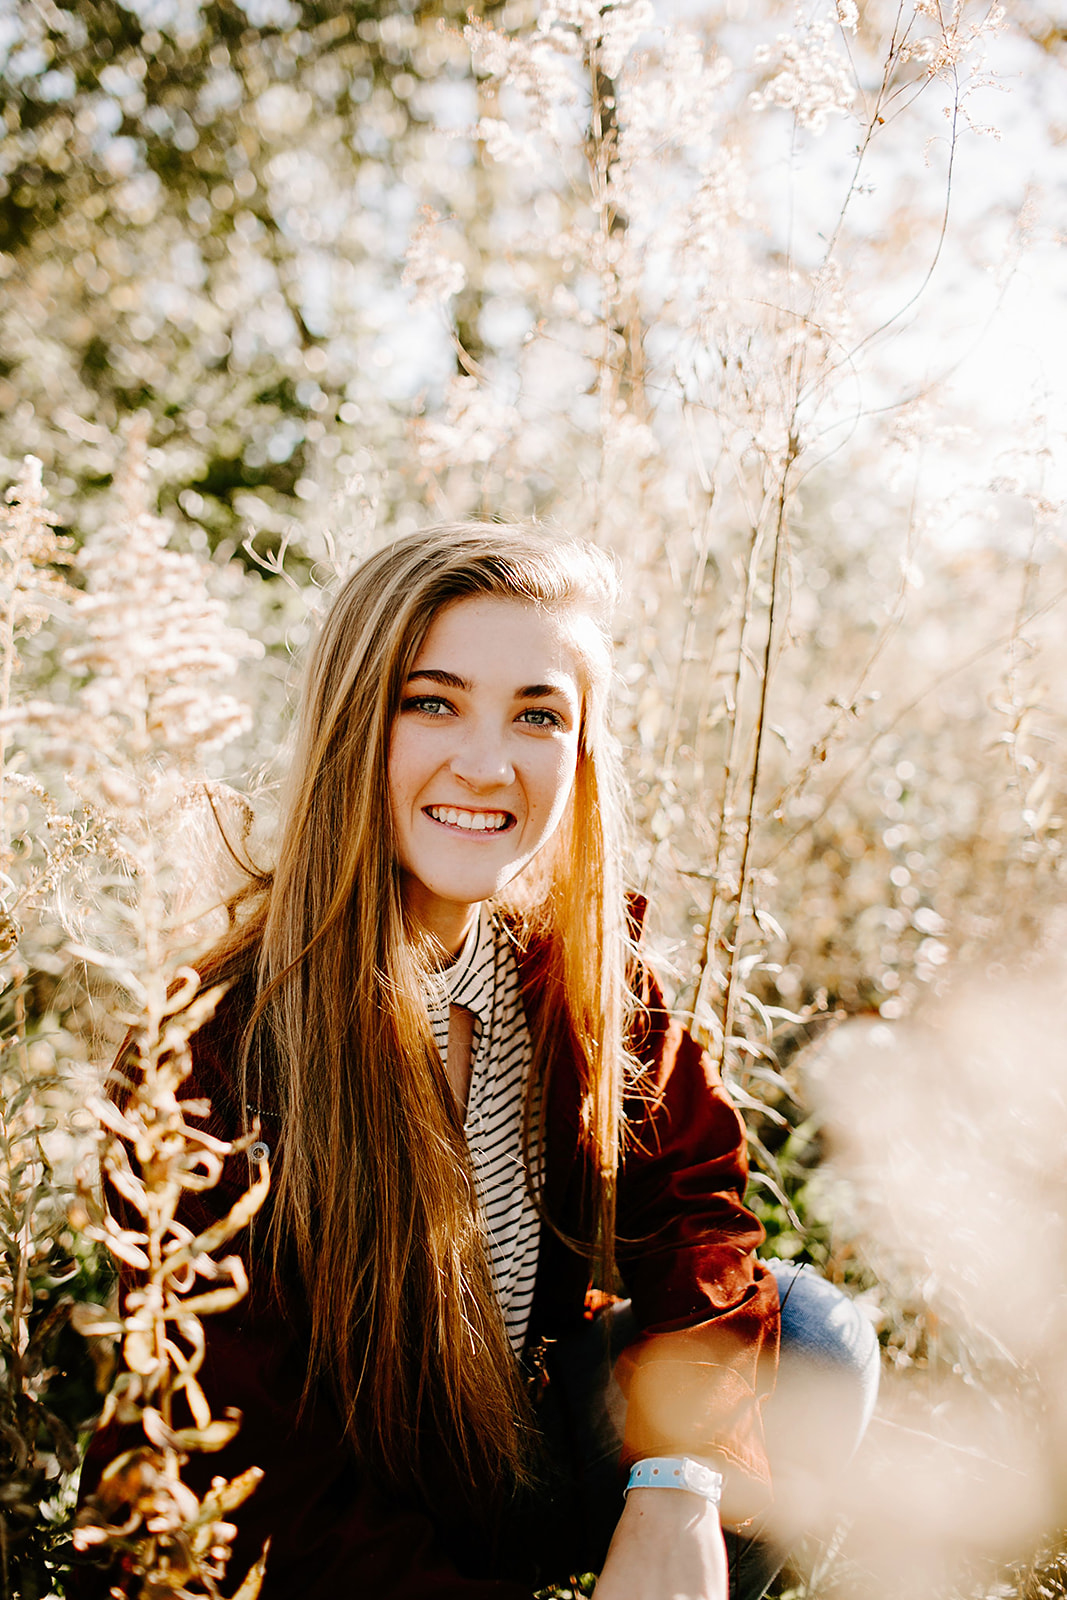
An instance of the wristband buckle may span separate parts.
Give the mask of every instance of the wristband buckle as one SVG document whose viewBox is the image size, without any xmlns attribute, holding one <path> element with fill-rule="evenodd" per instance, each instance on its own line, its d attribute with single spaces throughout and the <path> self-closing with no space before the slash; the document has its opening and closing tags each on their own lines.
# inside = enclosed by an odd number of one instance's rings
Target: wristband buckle
<svg viewBox="0 0 1067 1600">
<path fill-rule="evenodd" d="M 689 1457 L 652 1457 L 636 1462 L 630 1472 L 624 1495 L 634 1488 L 664 1488 L 683 1489 L 702 1496 L 716 1506 L 720 1503 L 723 1484 L 722 1474 Z"/>
</svg>

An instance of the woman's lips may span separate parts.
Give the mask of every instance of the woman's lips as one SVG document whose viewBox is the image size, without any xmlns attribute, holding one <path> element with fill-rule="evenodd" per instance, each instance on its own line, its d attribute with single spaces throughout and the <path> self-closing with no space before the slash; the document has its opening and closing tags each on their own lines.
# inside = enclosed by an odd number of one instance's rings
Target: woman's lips
<svg viewBox="0 0 1067 1600">
<path fill-rule="evenodd" d="M 506 831 L 515 824 L 515 819 L 510 812 L 494 809 L 474 810 L 449 806 L 431 805 L 423 808 L 424 814 L 439 823 L 466 833 L 498 833 Z"/>
</svg>

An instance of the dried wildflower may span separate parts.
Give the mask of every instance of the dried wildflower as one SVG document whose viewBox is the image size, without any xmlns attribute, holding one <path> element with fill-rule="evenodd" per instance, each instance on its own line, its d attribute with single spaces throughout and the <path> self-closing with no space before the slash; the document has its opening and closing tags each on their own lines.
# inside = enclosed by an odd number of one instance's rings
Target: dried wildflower
<svg viewBox="0 0 1067 1600">
<path fill-rule="evenodd" d="M 638 420 L 622 402 L 616 402 L 612 416 L 604 422 L 606 459 L 611 470 L 619 473 L 632 464 L 643 464 L 660 454 L 660 446 L 652 429 L 649 425 Z"/>
<path fill-rule="evenodd" d="M 721 275 L 723 267 L 735 258 L 737 224 L 752 217 L 753 205 L 747 189 L 745 169 L 739 153 L 732 145 L 724 144 L 704 167 L 687 213 L 678 248 L 678 261 L 681 269 L 692 276 L 698 304 L 714 303 L 721 294 Z"/>
<path fill-rule="evenodd" d="M 67 1322 L 73 1299 L 63 1289 L 78 1269 L 69 1252 L 63 1187 L 49 1157 L 62 1155 L 62 1137 L 51 1106 L 56 1061 L 53 1045 L 46 1037 L 31 1042 L 32 1011 L 28 993 L 29 962 L 20 947 L 28 914 L 43 903 L 83 849 L 76 823 L 62 813 L 41 783 L 10 765 L 9 746 L 18 713 L 12 693 L 20 667 L 19 647 L 72 592 L 55 568 L 68 559 L 69 541 L 56 536 L 42 486 L 40 462 L 30 456 L 0 515 L 0 1107 L 0 1593 L 43 1593 L 50 1583 L 52 1536 L 41 1507 L 55 1496 L 62 1475 L 74 1471 L 78 1459 L 76 1433 L 87 1417 L 52 1400 L 54 1347 Z M 53 839 L 34 839 L 27 801 L 38 802 Z"/>
<path fill-rule="evenodd" d="M 520 99 L 535 127 L 554 139 L 559 137 L 563 123 L 560 113 L 574 105 L 578 98 L 578 86 L 572 67 L 575 50 L 580 48 L 577 37 L 558 29 L 524 37 L 512 37 L 473 18 L 463 30 L 476 70 L 497 83 L 508 85 Z"/>
<path fill-rule="evenodd" d="M 768 70 L 770 75 L 763 88 L 750 96 L 750 105 L 756 111 L 776 106 L 791 110 L 801 126 L 817 134 L 823 131 L 830 116 L 847 114 L 853 105 L 855 92 L 848 63 L 832 45 L 833 29 L 829 23 L 814 20 L 797 34 L 779 34 L 773 46 L 760 46 L 754 54 L 754 61 Z"/>
<path fill-rule="evenodd" d="M 55 1183 L 45 1145 L 51 1126 L 41 1091 L 49 1082 L 48 1072 L 32 1061 L 27 1046 L 25 976 L 10 960 L 22 931 L 5 916 L 3 930 L 9 976 L 3 991 L 4 1009 L 14 1009 L 14 1020 L 0 1038 L 0 1554 L 0 1593 L 44 1592 L 52 1541 L 41 1507 L 55 1496 L 62 1474 L 74 1472 L 78 1463 L 76 1430 L 89 1420 L 83 1415 L 62 1415 L 51 1395 L 55 1343 L 67 1322 L 73 1301 L 63 1286 L 77 1273 L 65 1244 L 64 1190 Z"/>
<path fill-rule="evenodd" d="M 128 1281 L 122 1315 L 115 1319 L 95 1305 L 75 1308 L 74 1323 L 84 1335 L 120 1337 L 124 1366 L 108 1397 L 101 1422 L 115 1421 L 132 1431 L 127 1449 L 108 1465 L 79 1515 L 73 1543 L 84 1553 L 102 1546 L 121 1557 L 124 1571 L 143 1581 L 142 1594 L 160 1596 L 183 1593 L 194 1582 L 215 1596 L 226 1568 L 236 1530 L 229 1516 L 254 1489 L 263 1474 L 253 1467 L 231 1482 L 216 1478 L 202 1500 L 182 1482 L 181 1471 L 192 1452 L 220 1450 L 238 1431 L 240 1416 L 213 1417 L 197 1377 L 206 1351 L 201 1316 L 233 1307 L 248 1290 L 241 1258 L 215 1254 L 247 1226 L 265 1198 L 269 1182 L 264 1165 L 249 1191 L 223 1217 L 195 1236 L 178 1216 L 184 1198 L 218 1183 L 225 1159 L 252 1144 L 252 1137 L 235 1144 L 212 1137 L 190 1120 L 208 1109 L 202 1102 L 181 1102 L 178 1094 L 191 1066 L 188 1038 L 212 1015 L 221 990 L 197 995 L 198 975 L 188 969 L 179 973 L 174 992 L 143 1015 L 127 1058 L 132 1092 L 121 1106 L 98 1096 L 91 1107 L 105 1132 L 102 1166 L 118 1211 L 84 1223 L 84 1232 L 111 1251 Z M 258 1594 L 262 1560 L 241 1586 L 243 1600 Z M 180 1399 L 192 1424 L 179 1422 L 174 1411 Z"/>
<path fill-rule="evenodd" d="M 17 823 L 10 813 L 14 789 L 23 799 L 31 795 L 40 805 L 47 827 L 55 831 L 65 813 L 39 781 L 13 767 L 8 755 L 15 728 L 39 725 L 54 731 L 64 713 L 48 701 L 16 702 L 12 692 L 21 669 L 20 644 L 38 631 L 49 614 L 58 607 L 68 610 L 77 593 L 55 568 L 69 563 L 72 540 L 56 535 L 42 482 L 40 461 L 27 456 L 19 482 L 8 491 L 5 508 L 0 511 L 0 859 L 0 957 L 13 953 L 20 937 L 22 920 L 32 906 L 40 904 L 80 852 L 75 843 L 76 827 L 69 830 L 58 853 L 39 837 L 31 846 L 23 811 Z M 15 871 L 14 833 L 19 838 L 19 871 Z M 47 865 L 41 867 L 39 847 L 43 846 Z M 87 833 L 78 843 L 88 844 Z"/>
<path fill-rule="evenodd" d="M 37 632 L 53 607 L 70 599 L 74 592 L 55 568 L 69 563 L 72 541 L 54 532 L 54 518 L 48 510 L 42 482 L 42 463 L 34 456 L 26 456 L 19 481 L 7 493 L 5 506 L 0 511 L 0 804 L 2 808 L 13 676 L 19 669 L 18 643 Z"/>
<path fill-rule="evenodd" d="M 1005 23 L 1005 7 L 998 5 L 990 6 L 983 15 L 973 19 L 965 0 L 958 0 L 950 7 L 943 6 L 939 0 L 915 0 L 914 9 L 915 17 L 927 20 L 932 25 L 927 32 L 907 39 L 901 49 L 901 59 L 921 62 L 930 77 L 951 77 L 968 57 L 975 56 L 986 41 L 1002 29 Z"/>
<path fill-rule="evenodd" d="M 131 429 L 119 490 L 121 514 L 97 533 L 84 550 L 78 563 L 86 579 L 86 592 L 75 605 L 75 622 L 80 624 L 86 641 L 67 652 L 67 667 L 88 680 L 79 694 L 84 728 L 108 767 L 120 766 L 122 755 L 136 764 L 149 755 L 166 756 L 178 767 L 196 766 L 205 751 L 228 742 L 248 726 L 249 710 L 233 696 L 218 690 L 217 681 L 231 681 L 240 659 L 263 653 L 257 641 L 225 624 L 224 606 L 209 595 L 202 564 L 196 557 L 167 549 L 171 527 L 150 510 L 143 429 Z"/>
<path fill-rule="evenodd" d="M 473 136 L 483 144 L 491 159 L 501 163 L 538 168 L 543 164 L 541 153 L 530 136 L 519 132 L 507 121 L 486 116 L 481 118 L 473 131 Z"/>
<path fill-rule="evenodd" d="M 573 33 L 587 56 L 595 56 L 600 71 L 608 78 L 615 78 L 642 33 L 654 25 L 655 13 L 650 0 L 611 0 L 605 5 L 596 0 L 548 0 L 538 10 L 538 30 L 545 35 Z"/>
<path fill-rule="evenodd" d="M 616 137 L 617 161 L 625 167 L 649 172 L 649 164 L 659 165 L 670 149 L 706 148 L 724 112 L 723 91 L 732 76 L 732 62 L 722 53 L 707 53 L 698 37 L 686 32 L 671 33 L 662 40 L 655 66 L 650 58 L 643 62 L 640 70 L 628 71 L 616 89 L 620 112 Z"/>
<path fill-rule="evenodd" d="M 501 403 L 473 377 L 463 375 L 450 380 L 445 421 L 430 420 L 421 424 L 418 431 L 418 450 L 421 463 L 426 471 L 439 471 L 450 465 L 488 462 L 513 438 L 520 425 L 519 414 L 514 408 Z"/>
<path fill-rule="evenodd" d="M 854 34 L 858 31 L 859 15 L 856 0 L 836 0 L 836 13 L 838 24 L 844 29 Z"/>
<path fill-rule="evenodd" d="M 104 1134 L 104 1169 L 113 1190 L 138 1221 L 129 1228 L 102 1214 L 83 1230 L 126 1265 L 145 1269 L 116 1322 L 90 1306 L 74 1313 L 75 1327 L 96 1337 L 121 1333 L 126 1367 L 107 1403 L 106 1415 L 139 1431 L 132 1447 L 106 1470 L 75 1541 L 83 1551 L 101 1543 L 118 1552 L 146 1595 L 176 1594 L 195 1582 L 199 1592 L 216 1595 L 235 1530 L 228 1516 L 255 1486 L 255 1471 L 230 1485 L 218 1480 L 202 1501 L 180 1480 L 190 1450 L 219 1448 L 236 1430 L 238 1418 L 212 1419 L 196 1378 L 205 1345 L 199 1315 L 234 1304 L 247 1287 L 238 1257 L 218 1262 L 212 1253 L 245 1225 L 266 1192 L 265 1174 L 229 1215 L 196 1240 L 176 1218 L 185 1191 L 216 1182 L 230 1148 L 194 1127 L 176 1094 L 189 1069 L 188 1038 L 212 1010 L 215 996 L 195 997 L 196 976 L 176 966 L 181 936 L 169 901 L 181 874 L 172 839 L 202 755 L 247 726 L 248 709 L 216 686 L 260 646 L 226 622 L 197 559 L 167 549 L 170 529 L 149 507 L 144 428 L 133 428 L 121 481 L 119 515 L 88 542 L 80 557 L 86 592 L 76 595 L 36 576 L 58 554 L 36 472 L 29 468 L 3 527 L 8 582 L 0 742 L 16 727 L 60 745 L 78 806 L 65 812 L 43 783 L 21 772 L 7 772 L 8 794 L 19 794 L 21 845 L 30 801 L 44 818 L 38 855 L 19 850 L 20 883 L 5 875 L 0 933 L 14 977 L 20 913 L 70 881 L 83 859 L 96 860 L 95 897 L 81 918 L 92 934 L 72 949 L 131 996 L 137 1072 L 123 1111 L 96 1095 L 87 1100 Z M 66 1225 L 64 1196 L 53 1185 L 18 989 L 14 990 L 15 1028 L 0 1044 L 0 1220 L 11 1320 L 0 1327 L 0 1410 L 10 1462 L 1 1454 L 4 1550 L 40 1531 L 40 1499 L 77 1461 L 72 1440 L 41 1406 L 42 1352 L 26 1334 L 43 1252 L 50 1251 L 55 1219 Z M 42 590 L 52 606 L 61 593 L 67 618 L 82 631 L 64 660 L 82 681 L 75 705 L 8 702 L 16 644 L 43 618 Z M 11 864 L 11 805 L 0 807 L 4 860 Z M 261 1566 L 242 1585 L 242 1600 L 257 1593 Z M 172 1410 L 179 1396 L 193 1418 L 182 1428 Z M 58 1465 L 46 1471 L 41 1453 L 49 1439 Z M 46 1327 L 71 1314 L 69 1296 Z"/>
<path fill-rule="evenodd" d="M 415 289 L 414 301 L 415 305 L 447 301 L 462 291 L 466 282 L 466 272 L 461 262 L 443 254 L 439 244 L 440 215 L 431 206 L 422 206 L 419 213 L 422 220 L 416 228 L 405 252 L 405 265 L 401 280 L 404 285 Z"/>
<path fill-rule="evenodd" d="M 57 603 L 67 600 L 74 593 L 55 569 L 69 563 L 72 540 L 54 533 L 54 516 L 48 511 L 42 481 L 42 463 L 33 455 L 25 457 L 19 481 L 6 492 L 6 508 L 0 511 L 0 599 L 3 630 L 14 640 L 34 634 Z"/>
</svg>

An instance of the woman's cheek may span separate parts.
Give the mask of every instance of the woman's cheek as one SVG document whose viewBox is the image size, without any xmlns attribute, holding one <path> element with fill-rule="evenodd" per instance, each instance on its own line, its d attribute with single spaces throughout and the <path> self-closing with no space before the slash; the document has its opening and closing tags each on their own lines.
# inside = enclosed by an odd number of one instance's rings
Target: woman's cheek
<svg viewBox="0 0 1067 1600">
<path fill-rule="evenodd" d="M 552 795 L 548 810 L 548 819 L 550 830 L 554 832 L 565 812 L 573 790 L 576 768 L 577 746 L 576 741 L 555 747 L 551 785 Z"/>
</svg>

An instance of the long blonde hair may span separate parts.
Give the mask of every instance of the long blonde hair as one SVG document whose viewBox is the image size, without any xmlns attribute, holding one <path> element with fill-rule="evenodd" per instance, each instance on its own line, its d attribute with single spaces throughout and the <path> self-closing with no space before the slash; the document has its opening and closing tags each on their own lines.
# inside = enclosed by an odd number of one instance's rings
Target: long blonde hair
<svg viewBox="0 0 1067 1600">
<path fill-rule="evenodd" d="M 533 1018 L 534 1082 L 543 1085 L 559 1027 L 570 1032 L 580 1069 L 582 1133 L 592 1180 L 588 1249 L 610 1260 L 626 1053 L 625 932 L 621 790 L 606 722 L 614 568 L 595 547 L 520 526 L 463 523 L 434 527 L 398 540 L 371 557 L 340 587 L 308 662 L 276 866 L 253 907 L 207 964 L 216 972 L 255 963 L 256 1003 L 246 1036 L 244 1101 L 258 1102 L 252 1067 L 271 1076 L 284 1132 L 272 1177 L 274 1261 L 294 1255 L 310 1306 L 311 1379 L 325 1374 L 334 1385 L 356 1452 L 395 1482 L 419 1483 L 428 1429 L 472 1484 L 522 1480 L 527 1460 L 524 1396 L 492 1286 L 462 1121 L 430 1031 L 420 948 L 405 921 L 387 785 L 389 738 L 406 679 L 428 629 L 441 608 L 472 595 L 514 599 L 571 619 L 584 692 L 573 798 L 558 831 L 510 889 L 504 907 L 519 943 L 546 953 L 542 1006 Z"/>
</svg>

